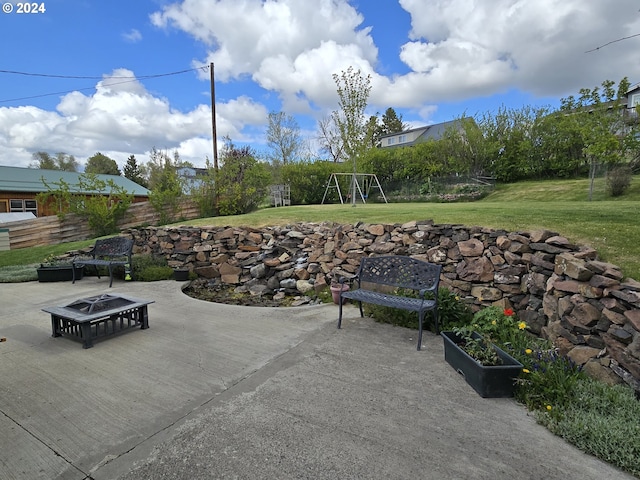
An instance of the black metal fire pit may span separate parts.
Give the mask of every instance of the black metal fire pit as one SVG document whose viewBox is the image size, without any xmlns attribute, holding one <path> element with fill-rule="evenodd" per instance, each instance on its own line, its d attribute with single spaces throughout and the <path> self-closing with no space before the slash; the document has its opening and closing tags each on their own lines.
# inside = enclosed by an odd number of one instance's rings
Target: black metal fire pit
<svg viewBox="0 0 640 480">
<path fill-rule="evenodd" d="M 149 329 L 147 306 L 154 301 L 138 299 L 122 295 L 105 294 L 77 300 L 65 306 L 46 307 L 41 310 L 51 314 L 52 332 L 53 337 L 65 336 L 81 341 L 84 349 L 93 347 L 93 340 L 118 334 L 135 327 Z"/>
</svg>

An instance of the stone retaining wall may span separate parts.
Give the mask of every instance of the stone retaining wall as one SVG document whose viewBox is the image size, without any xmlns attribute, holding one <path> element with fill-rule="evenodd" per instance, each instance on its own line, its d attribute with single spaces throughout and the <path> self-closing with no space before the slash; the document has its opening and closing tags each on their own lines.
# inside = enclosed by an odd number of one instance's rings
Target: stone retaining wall
<svg viewBox="0 0 640 480">
<path fill-rule="evenodd" d="M 549 231 L 513 232 L 458 225 L 437 225 L 430 221 L 413 221 L 402 225 L 310 223 L 265 228 L 233 227 L 192 227 L 131 229 L 127 231 L 135 240 L 134 253 L 146 253 L 165 256 L 172 267 L 187 267 L 200 275 L 218 282 L 240 286 L 255 295 L 268 294 L 280 289 L 295 289 L 303 293 L 313 289 L 320 291 L 337 277 L 354 275 L 363 256 L 376 255 L 407 255 L 443 265 L 441 285 L 458 294 L 475 309 L 494 304 L 513 309 L 533 333 L 552 340 L 562 353 L 583 366 L 589 374 L 610 383 L 625 381 L 640 391 L 640 282 L 624 278 L 618 267 L 598 260 L 596 250 L 572 244 L 558 233 Z"/>
</svg>

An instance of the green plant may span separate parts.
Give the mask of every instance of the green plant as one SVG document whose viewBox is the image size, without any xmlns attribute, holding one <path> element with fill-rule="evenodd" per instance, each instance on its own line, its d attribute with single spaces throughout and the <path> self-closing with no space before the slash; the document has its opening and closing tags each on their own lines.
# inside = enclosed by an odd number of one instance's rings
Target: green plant
<svg viewBox="0 0 640 480">
<path fill-rule="evenodd" d="M 440 330 L 450 330 L 457 327 L 469 324 L 472 318 L 473 314 L 468 305 L 462 301 L 458 295 L 448 289 L 443 287 L 438 289 L 438 314 Z"/>
<path fill-rule="evenodd" d="M 72 263 L 71 259 L 67 256 L 63 255 L 58 255 L 51 253 L 44 258 L 40 264 L 42 266 L 70 266 Z"/>
<path fill-rule="evenodd" d="M 527 348 L 515 355 L 524 366 L 522 375 L 518 380 L 515 397 L 519 401 L 523 403 L 531 410 L 546 410 L 557 416 L 561 414 L 561 408 L 573 402 L 575 398 L 575 387 L 578 381 L 584 375 L 579 367 L 574 364 L 570 359 L 560 355 L 555 348 L 547 348 L 541 340 L 539 348 Z"/>
<path fill-rule="evenodd" d="M 18 283 L 37 280 L 38 277 L 36 269 L 38 265 L 32 264 L 30 265 L 20 265 L 0 267 L 0 283 Z"/>
<path fill-rule="evenodd" d="M 512 309 L 505 309 L 495 306 L 489 306 L 478 311 L 474 316 L 472 321 L 473 328 L 480 333 L 488 335 L 494 343 L 512 352 L 524 348 L 528 348 L 531 337 L 526 334 L 526 323 L 517 320 L 515 313 Z"/>
<path fill-rule="evenodd" d="M 48 191 L 37 195 L 38 201 L 55 205 L 58 211 L 58 215 L 61 219 L 68 213 L 73 213 L 87 219 L 89 227 L 98 237 L 118 232 L 117 221 L 123 217 L 133 200 L 133 195 L 110 179 L 106 181 L 94 174 L 84 173 L 79 176 L 77 185 L 71 185 L 63 180 L 49 184 L 44 179 L 41 179 Z M 88 194 L 76 192 L 93 192 Z"/>
<path fill-rule="evenodd" d="M 133 278 L 139 281 L 153 281 L 164 280 L 173 278 L 173 269 L 168 266 L 166 258 L 143 253 L 142 255 L 134 255 L 132 258 L 132 272 Z"/>
<path fill-rule="evenodd" d="M 573 384 L 572 401 L 537 414 L 537 419 L 551 431 L 574 445 L 578 448 L 634 475 L 640 477 L 640 425 L 637 421 L 640 416 L 640 402 L 636 399 L 632 389 L 622 385 L 610 386 L 586 376 L 582 376 Z"/>
<path fill-rule="evenodd" d="M 632 174 L 631 168 L 627 165 L 623 165 L 614 167 L 609 171 L 606 178 L 607 182 L 607 188 L 611 197 L 618 197 L 624 194 L 630 185 L 631 184 Z"/>
<path fill-rule="evenodd" d="M 147 282 L 166 280 L 173 278 L 174 271 L 171 267 L 167 266 L 156 266 L 150 266 L 141 271 L 138 277 L 135 277 L 137 280 Z"/>
<path fill-rule="evenodd" d="M 480 334 L 474 335 L 474 331 L 470 326 L 464 327 L 457 327 L 452 330 L 459 339 L 458 346 L 463 349 L 466 353 L 483 366 L 497 366 L 503 363 L 492 343 L 491 337 L 487 334 Z"/>
</svg>

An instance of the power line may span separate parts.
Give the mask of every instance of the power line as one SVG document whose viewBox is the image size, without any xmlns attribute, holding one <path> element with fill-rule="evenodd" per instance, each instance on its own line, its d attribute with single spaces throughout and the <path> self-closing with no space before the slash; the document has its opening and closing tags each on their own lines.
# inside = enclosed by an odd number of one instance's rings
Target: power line
<svg viewBox="0 0 640 480">
<path fill-rule="evenodd" d="M 142 80 L 178 75 L 198 70 L 205 70 L 209 68 L 206 64 L 202 66 L 173 72 L 139 76 L 102 76 L 98 77 L 92 76 L 81 76 L 63 75 L 23 72 L 7 70 L 0 70 L 0 73 L 49 78 L 70 79 L 84 79 L 99 80 L 122 79 L 128 79 L 120 82 L 110 83 L 108 85 L 117 85 Z M 80 88 L 61 92 L 55 92 L 36 95 L 18 98 L 0 100 L 0 104 L 49 96 L 62 95 L 76 91 L 80 91 L 93 90 L 95 86 L 90 87 Z"/>
<path fill-rule="evenodd" d="M 598 50 L 609 45 L 625 40 L 636 37 L 640 36 L 640 32 L 636 34 L 614 40 L 597 47 L 587 51 L 584 53 L 590 53 Z"/>
</svg>

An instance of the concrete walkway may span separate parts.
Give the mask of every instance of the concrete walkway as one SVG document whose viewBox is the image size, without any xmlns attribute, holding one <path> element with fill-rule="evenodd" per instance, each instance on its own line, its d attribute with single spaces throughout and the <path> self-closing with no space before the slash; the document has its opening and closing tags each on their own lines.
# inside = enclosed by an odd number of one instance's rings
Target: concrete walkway
<svg viewBox="0 0 640 480">
<path fill-rule="evenodd" d="M 577 450 L 535 423 L 524 408 L 510 399 L 481 399 L 444 360 L 441 338 L 427 333 L 421 353 L 415 350 L 415 331 L 359 319 L 356 308 L 346 309 L 343 330 L 336 330 L 337 308 L 333 305 L 276 309 L 221 305 L 191 299 L 180 292 L 180 282 L 117 282 L 108 290 L 108 280 L 89 277 L 75 283 L 0 284 L 0 335 L 8 340 L 0 345 L 0 479 L 62 479 L 344 479 L 355 478 L 378 479 L 628 479 L 633 478 Z M 156 301 L 149 308 L 150 330 L 133 330 L 83 351 L 81 344 L 66 338 L 52 338 L 49 315 L 39 309 L 108 291 Z"/>
</svg>

